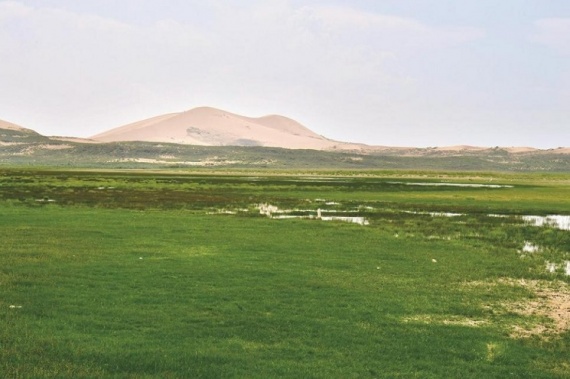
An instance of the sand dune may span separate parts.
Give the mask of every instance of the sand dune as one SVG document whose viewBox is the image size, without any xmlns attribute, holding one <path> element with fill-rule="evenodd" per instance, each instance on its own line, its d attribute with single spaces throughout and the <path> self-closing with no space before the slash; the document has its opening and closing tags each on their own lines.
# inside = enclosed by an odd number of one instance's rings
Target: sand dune
<svg viewBox="0 0 570 379">
<path fill-rule="evenodd" d="M 485 147 L 465 145 L 460 145 L 456 146 L 449 146 L 437 147 L 434 149 L 438 151 L 461 152 L 469 152 L 489 150 L 494 149 L 493 147 Z M 511 147 L 500 147 L 500 149 L 504 150 L 510 153 L 526 153 L 538 151 L 538 149 L 531 147 L 523 147 L 525 146 L 518 147 L 515 146 Z"/>
<path fill-rule="evenodd" d="M 198 107 L 185 112 L 162 115 L 115 128 L 91 137 L 91 139 L 100 142 L 134 141 L 161 142 L 210 146 L 257 146 L 323 150 L 348 151 L 360 153 L 382 153 L 412 155 L 420 155 L 429 152 L 438 152 L 442 154 L 458 154 L 483 152 L 493 148 L 466 145 L 448 146 L 425 149 L 406 147 L 373 146 L 362 144 L 335 141 L 319 135 L 292 119 L 278 115 L 270 115 L 257 118 L 243 116 L 211 107 Z M 530 153 L 542 151 L 529 147 L 508 147 L 503 149 L 511 153 Z M 566 154 L 564 149 L 556 152 Z"/>
<path fill-rule="evenodd" d="M 0 120 L 0 129 L 16 130 L 20 131 L 33 132 L 32 130 L 28 129 L 12 123 L 2 120 Z"/>
<path fill-rule="evenodd" d="M 556 153 L 561 154 L 570 154 L 570 147 L 559 147 L 559 148 L 552 150 Z"/>
<path fill-rule="evenodd" d="M 519 147 L 513 146 L 515 147 L 508 147 L 502 148 L 505 150 L 509 152 L 510 153 L 525 153 L 536 152 L 538 149 L 531 147 L 525 147 L 523 146 Z"/>
<path fill-rule="evenodd" d="M 336 141 L 319 135 L 292 119 L 278 115 L 269 115 L 257 118 L 243 116 L 211 107 L 199 107 L 184 112 L 161 115 L 109 130 L 86 139 L 73 137 L 47 137 L 53 140 L 82 143 L 96 143 L 128 141 L 159 142 L 211 146 L 257 146 L 338 151 L 345 151 L 366 154 L 381 154 L 411 156 L 430 154 L 434 152 L 442 154 L 469 154 L 487 151 L 495 148 L 464 145 L 425 148 L 386 146 L 376 146 Z M 543 150 L 530 147 L 515 147 L 500 147 L 511 154 L 570 154 L 570 147 Z M 14 130 L 29 133 L 36 133 L 35 131 L 0 119 L 0 129 Z"/>
<path fill-rule="evenodd" d="M 252 118 L 209 107 L 200 107 L 185 112 L 163 115 L 119 127 L 90 138 L 102 142 L 127 141 L 138 141 L 163 142 L 212 146 L 258 146 L 279 147 L 295 149 L 359 149 L 364 145 L 345 143 L 331 140 L 317 134 L 292 119 L 277 115 L 271 115 L 258 118 Z"/>
</svg>

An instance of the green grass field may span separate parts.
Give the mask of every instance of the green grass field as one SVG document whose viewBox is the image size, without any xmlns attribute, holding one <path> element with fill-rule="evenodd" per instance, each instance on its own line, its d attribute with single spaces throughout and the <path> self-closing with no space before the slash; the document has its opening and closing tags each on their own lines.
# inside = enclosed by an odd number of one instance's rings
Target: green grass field
<svg viewBox="0 0 570 379">
<path fill-rule="evenodd" d="M 570 258 L 570 231 L 550 226 L 540 227 L 529 225 L 520 215 L 570 215 L 570 176 L 561 174 L 510 174 L 410 172 L 309 172 L 93 171 L 10 169 L 0 169 L 0 376 L 8 378 L 91 377 L 130 378 L 170 378 L 282 377 L 301 378 L 570 378 L 570 278 L 563 269 Z M 267 202 L 290 215 L 307 218 L 275 219 L 261 215 L 256 206 Z M 316 218 L 318 209 L 330 216 L 365 217 L 368 226 Z M 508 186 L 495 188 L 424 185 L 443 182 Z M 547 271 L 547 261 L 555 266 L 554 272 Z"/>
</svg>

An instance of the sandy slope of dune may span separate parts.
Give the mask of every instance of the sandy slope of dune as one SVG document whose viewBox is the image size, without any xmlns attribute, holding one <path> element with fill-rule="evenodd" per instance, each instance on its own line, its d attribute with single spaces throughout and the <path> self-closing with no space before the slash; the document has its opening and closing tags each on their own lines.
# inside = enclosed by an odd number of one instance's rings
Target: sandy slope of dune
<svg viewBox="0 0 570 379">
<path fill-rule="evenodd" d="M 504 147 L 503 149 L 509 152 L 510 153 L 527 153 L 536 152 L 538 149 L 531 147 L 519 146 L 521 147 L 512 146 L 514 147 Z"/>
<path fill-rule="evenodd" d="M 552 154 L 565 155 L 569 155 L 570 153 L 570 147 L 560 147 L 556 148 L 543 150 L 536 149 L 530 153 L 543 154 Z"/>
<path fill-rule="evenodd" d="M 364 145 L 345 143 L 331 140 L 317 134 L 292 119 L 276 115 L 252 118 L 209 107 L 201 107 L 184 112 L 164 115 L 137 122 L 110 130 L 92 137 L 96 141 L 108 142 L 121 141 L 140 141 L 163 142 L 212 146 L 260 146 L 279 147 L 297 149 L 359 149 Z"/>
<path fill-rule="evenodd" d="M 33 131 L 12 123 L 2 120 L 0 120 L 0 129 L 16 130 L 21 131 L 33 132 Z"/>
<path fill-rule="evenodd" d="M 73 142 L 87 144 L 96 144 L 101 142 L 84 138 L 73 137 L 57 136 L 56 136 L 50 136 L 49 139 L 53 141 Z"/>
<path fill-rule="evenodd" d="M 457 145 L 455 146 L 450 146 L 436 147 L 435 150 L 440 151 L 456 151 L 454 152 L 463 151 L 479 151 L 489 149 L 486 147 L 481 147 L 466 145 Z"/>
</svg>

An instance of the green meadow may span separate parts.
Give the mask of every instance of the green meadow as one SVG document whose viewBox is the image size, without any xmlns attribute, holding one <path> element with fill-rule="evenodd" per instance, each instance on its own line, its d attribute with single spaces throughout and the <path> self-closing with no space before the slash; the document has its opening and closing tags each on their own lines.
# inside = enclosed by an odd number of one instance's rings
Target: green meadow
<svg viewBox="0 0 570 379">
<path fill-rule="evenodd" d="M 0 376 L 6 378 L 566 378 L 570 377 L 570 273 L 570 231 L 548 219 L 540 227 L 524 216 L 570 216 L 570 175 L 399 171 L 320 171 L 84 170 L 0 168 Z"/>
</svg>

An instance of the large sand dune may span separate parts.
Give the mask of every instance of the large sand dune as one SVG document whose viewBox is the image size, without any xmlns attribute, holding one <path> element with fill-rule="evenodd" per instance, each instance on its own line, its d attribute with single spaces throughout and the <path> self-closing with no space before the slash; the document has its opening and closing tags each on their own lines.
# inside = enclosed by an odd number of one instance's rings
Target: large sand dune
<svg viewBox="0 0 570 379">
<path fill-rule="evenodd" d="M 514 154 L 570 154 L 570 147 L 561 147 L 554 149 L 539 149 L 531 147 L 484 147 L 464 145 L 423 148 L 386 146 L 374 146 L 357 143 L 351 143 L 332 140 L 317 134 L 296 121 L 286 117 L 277 115 L 270 115 L 257 118 L 246 117 L 210 107 L 200 107 L 184 112 L 167 114 L 150 118 L 106 131 L 88 139 L 72 137 L 46 137 L 52 140 L 69 142 L 96 143 L 127 141 L 134 141 L 212 146 L 254 146 L 277 147 L 293 149 L 303 149 L 348 151 L 365 154 L 371 153 L 404 156 L 440 155 L 455 156 L 482 154 L 498 149 Z M 0 120 L 0 129 L 14 130 L 28 134 L 38 134 L 34 130 L 26 128 L 10 122 Z"/>
<path fill-rule="evenodd" d="M 201 107 L 180 113 L 174 113 L 155 117 L 116 128 L 92 137 L 96 141 L 106 142 L 125 141 L 138 141 L 163 142 L 212 146 L 260 146 L 279 147 L 297 149 L 360 149 L 363 145 L 339 142 L 328 139 L 313 132 L 294 120 L 281 116 L 273 115 L 256 118 L 252 118 L 209 107 Z"/>
</svg>

